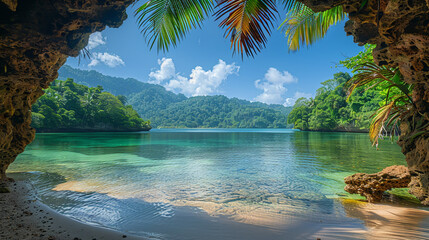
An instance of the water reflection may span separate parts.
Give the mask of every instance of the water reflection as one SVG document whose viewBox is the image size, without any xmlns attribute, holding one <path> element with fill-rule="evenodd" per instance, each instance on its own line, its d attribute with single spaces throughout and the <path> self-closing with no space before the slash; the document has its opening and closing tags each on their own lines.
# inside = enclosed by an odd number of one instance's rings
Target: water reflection
<svg viewBox="0 0 429 240">
<path fill-rule="evenodd" d="M 156 214 L 150 214 L 152 221 L 175 216 L 179 210 L 188 207 L 195 207 L 208 216 L 225 217 L 241 223 L 270 228 L 279 231 L 301 219 L 314 223 L 349 224 L 358 221 L 348 217 L 342 204 L 335 200 L 339 195 L 343 195 L 344 177 L 355 172 L 375 172 L 392 164 L 405 164 L 399 146 L 387 144 L 381 146 L 382 151 L 375 151 L 364 134 L 298 132 L 287 130 L 266 131 L 236 130 L 206 131 L 171 130 L 148 133 L 106 133 L 76 134 L 38 134 L 35 140 L 11 167 L 9 171 L 40 171 L 36 184 L 48 204 L 63 213 L 68 214 L 77 213 L 81 220 L 104 223 L 105 219 L 95 218 L 92 213 L 102 211 L 104 216 L 112 215 L 116 223 L 126 217 L 129 225 L 150 224 L 139 218 L 156 208 Z M 137 212 L 127 208 L 127 204 L 136 205 L 142 203 Z M 106 199 L 113 204 L 100 211 Z M 111 227 L 122 229 L 125 225 L 109 223 Z"/>
</svg>

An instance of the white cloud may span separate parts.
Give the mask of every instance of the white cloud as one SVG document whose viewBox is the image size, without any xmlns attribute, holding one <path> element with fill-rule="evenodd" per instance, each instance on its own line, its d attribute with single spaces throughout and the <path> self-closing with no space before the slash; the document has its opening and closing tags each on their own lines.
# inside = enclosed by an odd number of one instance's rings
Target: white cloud
<svg viewBox="0 0 429 240">
<path fill-rule="evenodd" d="M 89 38 L 87 47 L 89 50 L 93 49 L 98 46 L 106 44 L 106 37 L 103 37 L 101 33 L 102 32 L 96 32 L 92 34 L 91 34 Z"/>
<path fill-rule="evenodd" d="M 288 72 L 286 71 L 281 72 L 274 68 L 269 68 L 266 73 L 263 81 L 259 80 L 255 80 L 255 87 L 264 91 L 253 100 L 269 104 L 282 104 L 284 100 L 283 94 L 287 91 L 287 88 L 283 86 L 290 83 L 297 82 L 297 79 Z"/>
<path fill-rule="evenodd" d="M 160 69 L 154 72 L 152 72 L 148 75 L 153 79 L 151 82 L 160 84 L 166 80 L 170 80 L 163 85 L 167 90 L 182 93 L 188 96 L 193 96 L 208 95 L 216 92 L 222 82 L 226 80 L 229 75 L 238 73 L 240 67 L 233 64 L 227 64 L 223 60 L 219 60 L 218 64 L 213 66 L 212 70 L 205 71 L 201 66 L 195 67 L 190 74 L 190 78 L 184 77 L 179 74 L 175 73 L 175 68 L 172 59 L 163 59 L 159 61 Z"/>
<path fill-rule="evenodd" d="M 160 60 L 158 60 L 158 64 L 160 65 L 160 69 L 156 71 L 149 74 L 149 78 L 154 79 L 149 81 L 151 83 L 159 84 L 165 80 L 173 78 L 176 75 L 175 70 L 175 66 L 173 60 L 170 58 L 163 58 Z"/>
<path fill-rule="evenodd" d="M 103 63 L 110 67 L 114 67 L 125 64 L 123 60 L 117 55 L 108 53 L 106 52 L 102 53 L 98 52 L 95 52 L 91 54 L 91 60 L 89 64 L 87 65 L 90 67 L 98 65 L 99 63 Z M 96 32 L 92 34 L 91 34 L 89 38 L 87 48 L 90 50 L 102 45 L 106 44 L 106 40 L 107 38 L 102 36 L 101 32 Z"/>
<path fill-rule="evenodd" d="M 91 62 L 87 65 L 90 67 L 98 65 L 99 63 L 103 63 L 110 67 L 115 67 L 121 65 L 125 65 L 124 61 L 117 55 L 113 54 L 110 54 L 106 52 L 102 53 L 93 53 L 91 57 Z"/>
<path fill-rule="evenodd" d="M 308 93 L 301 92 L 297 91 L 292 98 L 286 98 L 286 99 L 283 105 L 287 107 L 288 106 L 293 106 L 295 104 L 296 100 L 297 100 L 302 97 L 308 98 L 312 97 L 312 94 Z"/>
</svg>

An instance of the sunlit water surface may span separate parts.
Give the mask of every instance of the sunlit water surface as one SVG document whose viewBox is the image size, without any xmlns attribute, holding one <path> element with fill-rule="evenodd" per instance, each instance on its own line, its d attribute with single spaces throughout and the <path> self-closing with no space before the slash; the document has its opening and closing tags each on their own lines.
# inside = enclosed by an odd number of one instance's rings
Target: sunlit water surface
<svg viewBox="0 0 429 240">
<path fill-rule="evenodd" d="M 263 235 L 285 239 L 288 229 L 301 220 L 309 222 L 348 225 L 359 224 L 359 220 L 347 217 L 344 207 L 338 199 L 345 196 L 343 178 L 357 172 L 373 173 L 391 165 L 405 163 L 399 147 L 386 141 L 381 144 L 379 152 L 372 147 L 366 134 L 304 132 L 289 130 L 220 129 L 216 130 L 198 129 L 157 129 L 147 133 L 83 133 L 61 134 L 37 134 L 36 138 L 10 167 L 10 172 L 32 172 L 23 174 L 33 181 L 42 201 L 58 211 L 82 221 L 156 239 L 231 239 L 243 236 L 242 230 L 259 240 Z"/>
</svg>

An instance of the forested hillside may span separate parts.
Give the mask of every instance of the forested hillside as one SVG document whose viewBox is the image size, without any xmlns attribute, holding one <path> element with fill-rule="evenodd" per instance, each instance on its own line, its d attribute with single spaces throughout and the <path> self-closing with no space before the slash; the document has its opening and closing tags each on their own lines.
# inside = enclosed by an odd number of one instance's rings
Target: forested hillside
<svg viewBox="0 0 429 240">
<path fill-rule="evenodd" d="M 288 118 L 288 122 L 296 128 L 303 130 L 330 131 L 368 131 L 371 121 L 371 115 L 380 107 L 379 102 L 383 99 L 377 91 L 372 89 L 365 91 L 356 91 L 347 102 L 347 94 L 344 85 L 351 77 L 348 73 L 336 73 L 334 78 L 321 83 L 322 87 L 317 90 L 316 97 L 312 99 L 301 98 L 297 100 Z"/>
<path fill-rule="evenodd" d="M 121 78 L 109 76 L 104 75 L 94 70 L 88 71 L 73 68 L 67 65 L 63 65 L 58 72 L 60 76 L 57 78 L 61 80 L 65 80 L 68 78 L 74 79 L 76 83 L 85 85 L 91 87 L 103 86 L 104 90 L 111 93 L 115 95 L 127 95 L 140 92 L 144 89 L 147 89 L 151 85 L 155 86 L 155 85 L 142 82 L 132 78 Z"/>
<path fill-rule="evenodd" d="M 121 97 L 116 97 L 110 93 L 103 91 L 102 87 L 91 88 L 86 86 L 74 83 L 72 79 L 68 79 L 65 81 L 56 80 L 51 85 L 32 107 L 32 126 L 40 132 L 46 131 L 49 132 L 74 131 L 141 131 L 150 130 L 150 123 L 142 119 L 132 107 L 124 104 L 125 98 Z"/>
<path fill-rule="evenodd" d="M 178 103 L 172 104 L 162 111 L 158 112 L 153 119 L 159 126 L 166 127 L 180 127 L 193 128 L 197 127 L 210 128 L 287 128 L 287 111 L 283 112 L 276 110 L 267 105 L 263 106 L 259 103 L 253 103 L 235 98 L 230 99 L 224 96 L 219 95 L 217 96 L 204 96 L 192 97 Z"/>
<path fill-rule="evenodd" d="M 311 99 L 302 98 L 297 100 L 292 111 L 288 117 L 288 123 L 293 124 L 295 128 L 303 130 L 328 131 L 368 131 L 372 120 L 372 115 L 385 103 L 381 102 L 386 98 L 386 94 L 388 90 L 382 83 L 371 88 L 365 87 L 358 87 L 348 99 L 347 94 L 348 89 L 345 85 L 351 78 L 350 74 L 341 72 L 334 75 L 334 78 L 321 83 L 322 86 L 317 90 L 315 98 Z M 357 65 L 367 62 L 373 62 L 372 50 L 375 46 L 367 45 L 364 51 L 360 52 L 357 56 L 352 57 L 340 62 L 340 65 L 353 70 Z"/>
<path fill-rule="evenodd" d="M 127 103 L 131 105 L 139 113 L 142 118 L 150 120 L 153 127 L 177 127 L 200 128 L 288 128 L 287 117 L 292 108 L 279 105 L 268 105 L 263 103 L 246 101 L 234 98 L 230 99 L 224 96 L 201 96 L 188 98 L 182 94 L 176 94 L 167 90 L 163 87 L 159 85 L 146 83 L 130 78 L 127 79 L 114 77 L 104 75 L 93 70 L 91 71 L 76 69 L 66 65 L 61 68 L 59 72 L 59 79 L 73 78 L 78 83 L 92 87 L 103 86 L 103 89 L 116 95 L 124 95 Z"/>
</svg>

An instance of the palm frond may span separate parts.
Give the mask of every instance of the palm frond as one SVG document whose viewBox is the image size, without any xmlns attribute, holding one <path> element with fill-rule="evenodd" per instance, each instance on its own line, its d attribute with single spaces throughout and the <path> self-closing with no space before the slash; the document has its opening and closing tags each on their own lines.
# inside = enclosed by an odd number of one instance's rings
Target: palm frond
<svg viewBox="0 0 429 240">
<path fill-rule="evenodd" d="M 385 134 L 389 135 L 392 139 L 399 130 L 398 123 L 402 117 L 409 113 L 412 110 L 406 105 L 402 105 L 400 102 L 408 99 L 404 95 L 400 95 L 396 96 L 395 95 L 393 100 L 381 107 L 372 115 L 373 119 L 370 126 L 369 133 L 370 139 L 374 146 L 378 146 L 378 142 L 379 138 L 382 138 Z"/>
<path fill-rule="evenodd" d="M 176 46 L 179 41 L 192 29 L 201 27 L 201 23 L 213 9 L 213 0 L 152 0 L 146 2 L 135 11 L 138 24 L 151 49 L 156 44 L 158 50 L 168 51 L 169 46 Z"/>
<path fill-rule="evenodd" d="M 298 12 L 298 13 L 302 11 L 300 10 L 310 9 L 307 6 L 300 2 L 296 0 L 282 0 L 283 5 L 286 12 L 290 13 L 291 11 Z"/>
<path fill-rule="evenodd" d="M 352 71 L 356 74 L 345 84 L 345 88 L 347 88 L 347 94 L 349 99 L 355 89 L 359 87 L 364 86 L 371 83 L 372 85 L 366 89 L 369 89 L 375 87 L 381 83 L 387 81 L 393 85 L 397 85 L 392 79 L 400 74 L 398 69 L 392 69 L 388 67 L 384 66 L 379 66 L 372 62 L 368 62 L 359 65 Z"/>
<path fill-rule="evenodd" d="M 365 90 L 376 87 L 376 86 L 380 85 L 385 92 L 385 104 L 381 107 L 373 114 L 369 132 L 371 142 L 378 148 L 378 140 L 386 135 L 390 136 L 392 140 L 399 130 L 398 121 L 411 111 L 417 111 L 410 95 L 410 94 L 414 85 L 404 82 L 403 77 L 397 68 L 391 68 L 384 66 L 379 66 L 372 62 L 368 62 L 357 65 L 353 71 L 355 74 L 344 86 L 347 90 L 348 99 L 356 89 L 360 87 L 368 86 Z M 398 90 L 393 91 L 394 87 Z"/>
<path fill-rule="evenodd" d="M 369 130 L 369 135 L 370 139 L 373 144 L 373 146 L 378 144 L 378 139 L 382 132 L 384 124 L 388 117 L 393 106 L 394 102 L 393 101 L 383 106 L 378 109 L 374 115 L 374 117 Z"/>
<path fill-rule="evenodd" d="M 302 3 L 294 4 L 287 0 L 287 5 L 288 12 L 285 19 L 279 28 L 282 28 L 288 41 L 288 49 L 294 51 L 299 50 L 302 44 L 306 45 L 310 45 L 325 36 L 330 26 L 334 25 L 345 18 L 348 14 L 343 11 L 343 6 L 337 6 L 325 11 L 316 13 Z"/>
<path fill-rule="evenodd" d="M 219 0 L 217 5 L 216 20 L 223 19 L 219 25 L 221 28 L 226 28 L 225 37 L 230 39 L 233 52 L 238 52 L 243 56 L 244 52 L 248 56 L 253 56 L 264 47 L 267 41 L 267 34 L 270 35 L 273 26 L 273 22 L 276 18 L 275 13 L 277 13 L 275 4 L 275 0 Z"/>
<path fill-rule="evenodd" d="M 92 54 L 91 53 L 87 47 L 85 47 L 79 51 L 78 58 L 78 65 L 80 65 L 81 59 L 81 58 L 86 59 L 90 59 L 92 58 Z"/>
</svg>

